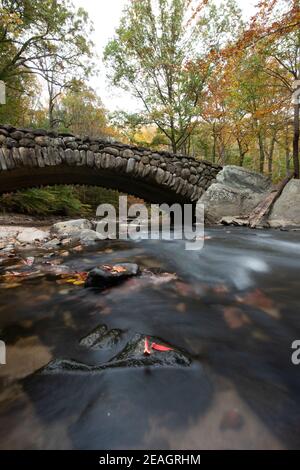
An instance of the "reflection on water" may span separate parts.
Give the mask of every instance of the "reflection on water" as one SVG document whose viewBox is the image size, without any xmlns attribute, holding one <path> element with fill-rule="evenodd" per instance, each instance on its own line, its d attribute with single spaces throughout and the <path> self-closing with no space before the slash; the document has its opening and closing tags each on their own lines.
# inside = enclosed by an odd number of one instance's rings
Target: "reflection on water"
<svg viewBox="0 0 300 470">
<path fill-rule="evenodd" d="M 300 370 L 291 363 L 291 343 L 300 337 L 299 299 L 300 281 L 300 245 L 298 232 L 252 231 L 242 228 L 218 228 L 205 231 L 209 237 L 202 252 L 186 251 L 182 241 L 102 242 L 95 247 L 65 257 L 62 262 L 73 270 L 85 271 L 98 264 L 113 264 L 123 261 L 135 262 L 155 275 L 131 279 L 122 285 L 100 293 L 78 286 L 62 284 L 48 278 L 29 279 L 12 289 L 0 289 L 0 336 L 7 344 L 7 365 L 0 367 L 0 448 L 20 448 L 100 448 L 170 448 L 179 449 L 300 448 Z M 42 374 L 37 371 L 54 359 L 69 359 L 93 366 L 104 363 L 120 352 L 136 333 L 157 337 L 186 353 L 192 360 L 190 367 L 128 367 L 110 368 L 94 373 L 74 373 Z M 106 325 L 107 330 L 122 329 L 121 339 L 107 348 L 85 348 L 79 341 L 100 325 Z"/>
</svg>

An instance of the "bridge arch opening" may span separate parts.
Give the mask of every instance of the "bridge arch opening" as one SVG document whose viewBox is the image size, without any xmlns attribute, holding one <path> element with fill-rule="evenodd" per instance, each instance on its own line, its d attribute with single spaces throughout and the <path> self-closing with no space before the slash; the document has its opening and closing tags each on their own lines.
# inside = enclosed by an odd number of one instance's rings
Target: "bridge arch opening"
<svg viewBox="0 0 300 470">
<path fill-rule="evenodd" d="M 169 188 L 164 188 L 160 185 L 126 175 L 118 174 L 108 171 L 97 172 L 95 169 L 87 167 L 54 167 L 36 168 L 30 168 L 30 172 L 27 168 L 20 168 L 8 173 L 4 175 L 0 173 L 0 193 L 14 192 L 18 190 L 36 187 L 41 187 L 57 185 L 76 185 L 97 186 L 105 189 L 118 191 L 120 193 L 131 195 L 143 200 L 147 203 L 163 203 L 172 204 L 176 202 L 182 204 L 191 202 L 189 199 L 169 190 Z"/>
</svg>

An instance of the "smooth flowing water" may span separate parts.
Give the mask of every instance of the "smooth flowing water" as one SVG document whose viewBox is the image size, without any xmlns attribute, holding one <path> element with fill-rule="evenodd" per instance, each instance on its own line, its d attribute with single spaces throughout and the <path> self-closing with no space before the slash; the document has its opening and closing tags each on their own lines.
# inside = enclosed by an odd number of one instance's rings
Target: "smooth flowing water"
<svg viewBox="0 0 300 470">
<path fill-rule="evenodd" d="M 135 448 L 158 449 L 275 449 L 300 447 L 300 366 L 291 364 L 292 342 L 300 337 L 300 232 L 254 231 L 243 228 L 213 228 L 206 230 L 205 248 L 198 252 L 185 250 L 183 241 L 103 242 L 79 252 L 64 253 L 63 264 L 77 271 L 85 271 L 99 264 L 115 264 L 119 262 L 136 262 L 143 269 L 154 273 L 130 279 L 121 285 L 100 292 L 47 277 L 38 277 L 0 288 L 0 337 L 7 345 L 7 364 L 0 366 L 0 447 L 4 449 L 94 449 Z M 192 359 L 188 367 L 117 367 L 88 372 L 79 371 L 44 374 L 38 371 L 54 359 L 71 359 L 82 364 L 97 365 L 105 363 L 122 350 L 136 333 L 157 337 Z M 121 341 L 103 349 L 84 348 L 79 341 L 100 325 L 121 330 Z M 32 253 L 37 259 L 46 253 Z"/>
</svg>

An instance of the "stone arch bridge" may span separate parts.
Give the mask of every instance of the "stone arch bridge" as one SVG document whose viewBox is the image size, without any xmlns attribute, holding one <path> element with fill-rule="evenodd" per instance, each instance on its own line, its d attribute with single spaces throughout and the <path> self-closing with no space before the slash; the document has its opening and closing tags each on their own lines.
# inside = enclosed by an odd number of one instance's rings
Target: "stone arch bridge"
<svg viewBox="0 0 300 470">
<path fill-rule="evenodd" d="M 0 130 L 0 194 L 30 187 L 58 184 L 77 184 L 94 185 L 134 195 L 149 202 L 158 203 L 185 203 L 196 202 L 207 188 L 214 182 L 215 178 L 221 167 L 206 161 L 201 161 L 185 156 L 172 154 L 164 151 L 156 152 L 148 149 L 105 140 L 86 137 L 80 137 L 65 133 L 48 132 L 42 129 L 20 129 L 7 125 L 1 125 Z"/>
</svg>

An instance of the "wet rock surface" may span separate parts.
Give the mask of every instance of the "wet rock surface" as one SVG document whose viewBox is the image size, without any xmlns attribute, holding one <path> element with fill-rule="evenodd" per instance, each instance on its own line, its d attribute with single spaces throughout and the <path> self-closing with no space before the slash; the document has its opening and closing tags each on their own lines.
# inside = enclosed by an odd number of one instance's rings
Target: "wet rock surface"
<svg viewBox="0 0 300 470">
<path fill-rule="evenodd" d="M 122 335 L 122 330 L 118 329 L 114 329 L 108 330 L 107 325 L 100 325 L 96 329 L 86 336 L 81 339 L 79 344 L 87 348 L 92 349 L 101 349 L 110 348 L 114 346 L 119 342 Z"/>
<path fill-rule="evenodd" d="M 78 372 L 86 372 L 95 373 L 110 368 L 127 368 L 144 367 L 148 366 L 153 367 L 187 367 L 191 365 L 192 360 L 186 353 L 174 348 L 165 351 L 151 350 L 151 353 L 145 353 L 145 339 L 150 345 L 153 343 L 162 345 L 162 340 L 154 337 L 146 337 L 142 334 L 136 333 L 123 349 L 107 362 L 99 365 L 89 365 L 75 361 L 71 359 L 56 359 L 52 361 L 38 373 L 44 374 L 53 373 Z M 95 336 L 91 336 L 90 340 L 92 344 L 94 338 L 97 343 Z M 102 329 L 101 334 L 103 333 L 104 329 Z"/>
<path fill-rule="evenodd" d="M 134 263 L 120 263 L 113 266 L 103 265 L 96 267 L 89 272 L 86 280 L 85 287 L 92 287 L 100 289 L 104 289 L 119 284 L 125 280 L 131 277 L 136 276 L 140 273 L 139 266 Z"/>
</svg>

